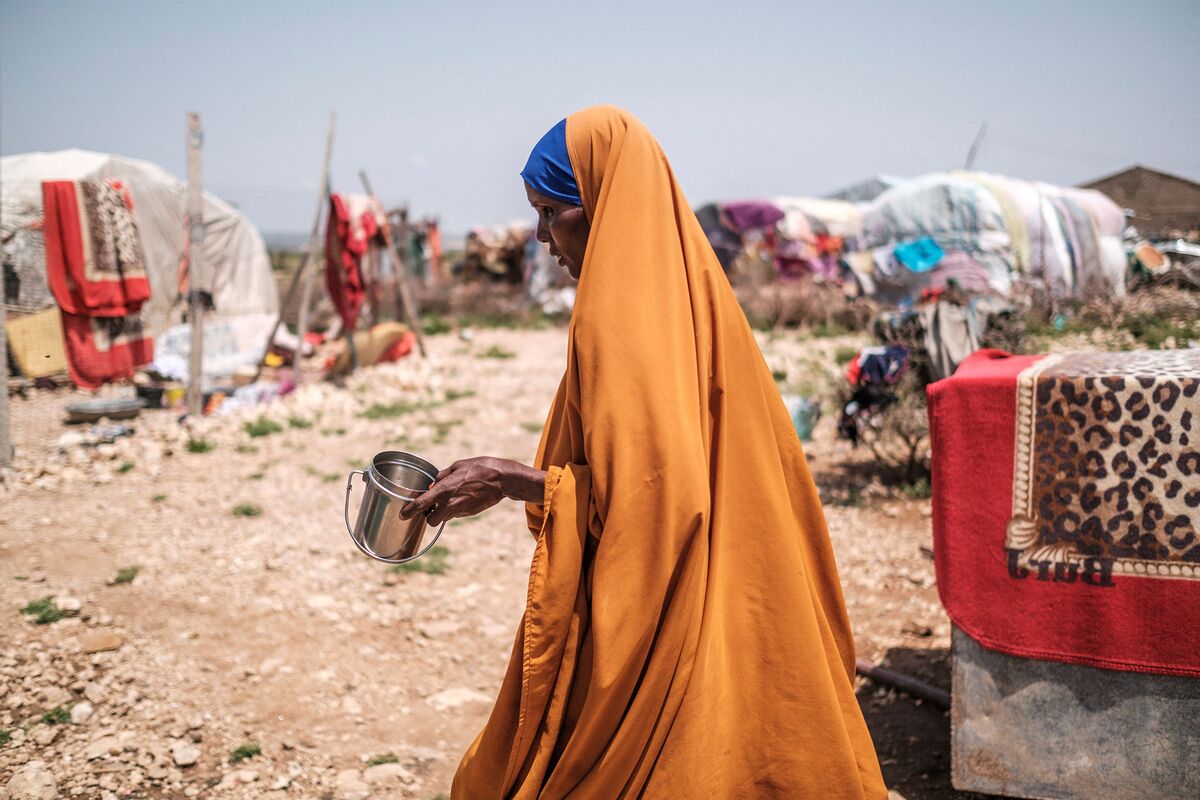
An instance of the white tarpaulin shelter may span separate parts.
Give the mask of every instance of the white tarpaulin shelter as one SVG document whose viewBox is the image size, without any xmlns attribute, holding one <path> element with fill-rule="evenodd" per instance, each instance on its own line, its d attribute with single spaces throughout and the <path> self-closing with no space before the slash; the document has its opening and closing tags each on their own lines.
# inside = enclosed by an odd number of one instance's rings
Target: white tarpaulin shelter
<svg viewBox="0 0 1200 800">
<path fill-rule="evenodd" d="M 184 243 L 185 185 L 160 167 L 149 162 L 81 150 L 68 150 L 53 152 L 37 152 L 0 158 L 0 252 L 6 272 L 6 302 L 20 310 L 35 311 L 55 303 L 46 283 L 40 223 L 43 217 L 42 181 L 74 181 L 113 178 L 121 180 L 131 192 L 152 295 L 144 310 L 144 323 L 149 334 L 156 337 L 177 320 L 187 301 L 177 303 L 180 260 Z M 236 210 L 213 195 L 205 193 L 203 259 L 218 316 L 278 313 L 278 293 L 264 242 L 256 228 Z"/>
</svg>

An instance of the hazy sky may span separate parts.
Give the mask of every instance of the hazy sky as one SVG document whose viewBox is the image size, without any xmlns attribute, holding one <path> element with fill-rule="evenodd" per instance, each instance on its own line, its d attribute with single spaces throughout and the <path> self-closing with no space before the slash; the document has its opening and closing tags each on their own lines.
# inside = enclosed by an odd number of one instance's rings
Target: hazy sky
<svg viewBox="0 0 1200 800">
<path fill-rule="evenodd" d="M 1191 42 L 1200 26 L 1199 2 L 1011 2 L 654 2 L 460 3 L 288 2 L 0 2 L 0 153 L 80 147 L 147 159 L 184 175 L 184 112 L 200 111 L 206 133 L 206 187 L 242 208 L 265 232 L 304 231 L 311 225 L 328 111 L 338 111 L 333 189 L 358 192 L 357 170 L 365 167 L 386 202 L 408 201 L 416 213 L 438 213 L 449 232 L 530 215 L 517 174 L 537 137 L 568 112 L 600 101 L 623 105 L 638 114 L 661 140 L 691 201 L 824 193 L 879 172 L 904 175 L 960 166 L 982 120 L 990 127 L 975 166 L 986 170 L 1073 184 L 1138 162 L 1200 180 L 1200 50 Z"/>
</svg>

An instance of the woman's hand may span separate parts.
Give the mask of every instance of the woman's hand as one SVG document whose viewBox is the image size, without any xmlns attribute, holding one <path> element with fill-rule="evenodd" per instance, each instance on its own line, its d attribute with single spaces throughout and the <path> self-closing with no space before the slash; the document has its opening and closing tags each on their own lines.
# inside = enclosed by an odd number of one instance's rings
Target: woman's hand
<svg viewBox="0 0 1200 800">
<path fill-rule="evenodd" d="M 449 519 L 476 515 L 496 504 L 506 497 L 527 502 L 541 503 L 544 496 L 546 473 L 512 460 L 489 457 L 477 457 L 458 461 L 440 472 L 432 486 L 417 499 L 405 505 L 400 512 L 402 519 L 409 519 L 418 514 L 426 514 L 428 523 L 436 526 Z"/>
</svg>

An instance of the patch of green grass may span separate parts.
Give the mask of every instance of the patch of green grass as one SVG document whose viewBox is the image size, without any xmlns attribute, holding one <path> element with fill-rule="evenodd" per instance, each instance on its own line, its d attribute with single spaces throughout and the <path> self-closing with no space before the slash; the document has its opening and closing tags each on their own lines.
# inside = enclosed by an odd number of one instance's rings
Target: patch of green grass
<svg viewBox="0 0 1200 800">
<path fill-rule="evenodd" d="M 320 430 L 323 436 L 344 436 L 347 432 L 345 428 L 340 428 L 332 429 L 329 428 Z"/>
<path fill-rule="evenodd" d="M 374 420 L 395 418 L 409 414 L 422 409 L 422 404 L 402 400 L 389 404 L 375 403 L 359 415 L 364 418 Z"/>
<path fill-rule="evenodd" d="M 781 369 L 776 369 L 771 372 L 772 376 L 776 383 L 780 383 L 786 381 L 788 377 L 788 371 Z"/>
<path fill-rule="evenodd" d="M 262 507 L 249 503 L 242 503 L 235 506 L 232 511 L 234 516 L 245 517 L 255 517 L 260 516 L 263 512 Z"/>
<path fill-rule="evenodd" d="M 117 469 L 118 473 L 124 474 L 129 472 L 135 468 L 135 463 L 131 461 L 125 461 Z"/>
<path fill-rule="evenodd" d="M 429 314 L 422 317 L 420 323 L 422 334 L 426 336 L 431 336 L 443 334 L 450 332 L 452 328 L 451 324 L 439 315 L 435 314 Z"/>
<path fill-rule="evenodd" d="M 48 725 L 69 724 L 70 720 L 70 707 L 58 706 L 42 714 L 41 720 Z"/>
<path fill-rule="evenodd" d="M 243 443 L 236 446 L 235 451 L 240 454 L 254 454 L 259 452 L 258 447 L 248 444 Z"/>
<path fill-rule="evenodd" d="M 284 431 L 283 426 L 274 420 L 269 419 L 261 415 L 258 419 L 246 422 L 243 427 L 246 433 L 253 438 L 263 437 Z"/>
<path fill-rule="evenodd" d="M 133 565 L 119 569 L 114 580 L 114 584 L 125 584 L 132 583 L 140 572 L 140 566 Z"/>
<path fill-rule="evenodd" d="M 858 489 L 852 488 L 843 496 L 833 498 L 830 504 L 837 507 L 859 508 L 865 505 L 865 499 Z"/>
<path fill-rule="evenodd" d="M 484 359 L 497 359 L 504 360 L 511 359 L 516 357 L 516 353 L 505 349 L 497 345 L 492 345 L 487 349 L 478 354 L 477 358 Z"/>
<path fill-rule="evenodd" d="M 261 747 L 257 742 L 249 741 L 238 746 L 231 754 L 228 763 L 235 764 L 255 757 L 261 755 Z"/>
<path fill-rule="evenodd" d="M 911 499 L 926 499 L 931 497 L 932 491 L 930 480 L 922 478 L 909 484 L 903 485 L 901 489 L 902 494 Z"/>
<path fill-rule="evenodd" d="M 67 616 L 66 612 L 60 610 L 54 602 L 52 596 L 47 596 L 31 602 L 21 609 L 21 613 L 33 617 L 35 623 L 41 625 L 50 624 L 58 621 Z"/>
<path fill-rule="evenodd" d="M 313 424 L 311 420 L 302 417 L 292 416 L 288 420 L 288 424 L 291 428 L 298 429 L 307 429 L 311 428 Z"/>
<path fill-rule="evenodd" d="M 812 327 L 810 331 L 811 336 L 818 338 L 832 338 L 849 334 L 853 332 L 844 326 L 835 322 L 822 323 Z"/>
<path fill-rule="evenodd" d="M 474 397 L 477 393 L 473 390 L 457 390 L 451 389 L 446 391 L 445 398 L 446 402 L 451 402 L 465 398 Z"/>
<path fill-rule="evenodd" d="M 265 476 L 264 472 L 259 471 L 252 473 L 247 477 L 251 480 L 256 480 L 254 481 L 262 480 Z"/>
<path fill-rule="evenodd" d="M 196 454 L 201 454 L 210 452 L 216 448 L 215 444 L 204 438 L 193 438 L 188 440 L 186 448 L 189 453 Z"/>
<path fill-rule="evenodd" d="M 155 494 L 152 498 L 152 502 L 159 503 L 163 502 L 167 499 L 167 495 L 162 493 L 158 493 L 160 494 Z"/>
<path fill-rule="evenodd" d="M 462 424 L 462 420 L 455 419 L 442 422 L 438 422 L 434 423 L 435 431 L 435 435 L 433 441 L 434 444 L 441 444 L 445 442 L 449 433 L 453 428 Z"/>
<path fill-rule="evenodd" d="M 858 349 L 853 347 L 841 346 L 836 349 L 834 356 L 834 361 L 840 366 L 846 365 L 858 355 Z"/>
<path fill-rule="evenodd" d="M 367 767 L 399 762 L 399 757 L 393 753 L 389 752 L 372 756 L 367 762 Z"/>
<path fill-rule="evenodd" d="M 12 734 L 11 730 L 7 729 L 0 729 L 0 746 L 6 745 L 12 738 Z"/>
<path fill-rule="evenodd" d="M 1172 344 L 1176 347 L 1186 347 L 1189 339 L 1200 339 L 1200 322 L 1192 321 L 1177 321 L 1167 315 L 1155 313 L 1143 313 L 1127 317 L 1120 323 L 1120 327 L 1126 330 L 1137 340 L 1151 349 L 1162 349 L 1165 344 Z"/>
<path fill-rule="evenodd" d="M 527 421 L 520 423 L 520 427 L 525 431 L 531 433 L 541 433 L 543 429 L 543 422 Z"/>
<path fill-rule="evenodd" d="M 429 551 L 419 558 L 409 562 L 392 566 L 391 571 L 400 574 L 422 573 L 434 575 L 444 574 L 448 568 L 447 560 L 450 550 L 442 545 L 435 545 Z"/>
</svg>

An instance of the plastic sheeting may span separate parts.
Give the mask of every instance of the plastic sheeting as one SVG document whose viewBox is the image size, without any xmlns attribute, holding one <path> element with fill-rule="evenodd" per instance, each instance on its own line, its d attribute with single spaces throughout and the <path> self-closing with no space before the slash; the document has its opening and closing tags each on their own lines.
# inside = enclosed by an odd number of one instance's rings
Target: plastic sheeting
<svg viewBox="0 0 1200 800">
<path fill-rule="evenodd" d="M 877 252 L 929 236 L 949 254 L 956 254 L 951 263 L 974 284 L 981 270 L 987 275 L 986 288 L 1004 295 L 1010 292 L 1015 280 L 1038 282 L 1060 297 L 1102 294 L 1122 296 L 1125 290 L 1125 258 L 1119 242 L 1124 225 L 1123 211 L 1100 192 L 1027 181 L 1000 175 L 959 171 L 921 176 L 882 194 L 863 211 L 864 247 Z M 947 277 L 939 264 L 923 283 L 899 275 L 902 285 L 936 286 Z"/>
<path fill-rule="evenodd" d="M 865 210 L 863 218 L 865 243 L 868 248 L 892 247 L 926 237 L 933 239 L 945 252 L 959 252 L 967 254 L 987 271 L 991 288 L 1004 294 L 1009 293 L 1014 262 L 1012 254 L 1012 241 L 1001 204 L 986 187 L 965 177 L 947 173 L 936 173 L 913 179 L 884 193 Z"/>
</svg>

